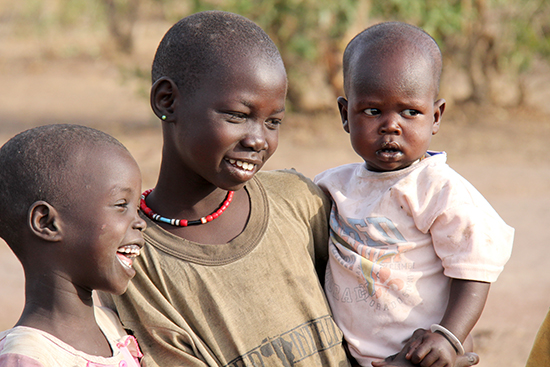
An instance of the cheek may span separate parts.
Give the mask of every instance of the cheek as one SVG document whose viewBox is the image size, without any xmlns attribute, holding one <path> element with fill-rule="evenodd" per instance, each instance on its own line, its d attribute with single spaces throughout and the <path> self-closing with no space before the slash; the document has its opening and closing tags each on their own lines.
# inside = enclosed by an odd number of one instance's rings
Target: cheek
<svg viewBox="0 0 550 367">
<path fill-rule="evenodd" d="M 114 219 L 109 222 L 105 223 L 100 226 L 99 235 L 99 240 L 106 241 L 105 245 L 118 245 L 114 242 L 120 241 L 124 236 L 128 227 L 128 222 L 124 220 L 116 220 Z"/>
<path fill-rule="evenodd" d="M 368 149 L 372 143 L 373 137 L 376 137 L 376 135 L 372 128 L 363 124 L 355 124 L 350 126 L 350 139 L 352 143 L 356 149 Z"/>
<path fill-rule="evenodd" d="M 278 147 L 279 132 L 280 131 L 276 130 L 270 133 L 267 137 L 268 149 L 268 156 L 267 158 L 271 157 L 271 155 L 275 153 L 275 152 Z"/>
</svg>

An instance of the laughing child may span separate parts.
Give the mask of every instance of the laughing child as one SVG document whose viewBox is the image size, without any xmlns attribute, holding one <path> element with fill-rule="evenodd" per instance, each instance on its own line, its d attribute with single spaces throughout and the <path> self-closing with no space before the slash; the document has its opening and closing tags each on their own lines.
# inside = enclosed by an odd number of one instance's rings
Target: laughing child
<svg viewBox="0 0 550 367">
<path fill-rule="evenodd" d="M 135 273 L 132 264 L 143 244 L 142 231 L 146 224 L 137 214 L 141 188 L 141 180 L 139 168 L 129 152 L 115 138 L 96 130 L 78 125 L 49 125 L 28 130 L 13 137 L 0 150 L 0 235 L 7 243 L 21 262 L 25 275 L 25 305 L 22 314 L 14 328 L 0 333 L 0 366 L 31 366 L 35 367 L 98 366 L 139 366 L 140 351 L 134 337 L 128 336 L 112 310 L 93 306 L 92 289 L 119 294 L 124 292 Z"/>
<path fill-rule="evenodd" d="M 477 190 L 448 166 L 445 152 L 427 151 L 432 136 L 438 132 L 446 101 L 438 98 L 442 59 L 438 45 L 427 33 L 413 26 L 396 22 L 388 22 L 371 27 L 356 36 L 348 45 L 344 54 L 344 85 L 346 98 L 340 97 L 338 103 L 344 128 L 350 135 L 351 144 L 364 163 L 350 164 L 331 169 L 317 176 L 315 181 L 332 197 L 333 206 L 330 218 L 329 264 L 327 271 L 325 287 L 335 320 L 344 333 L 352 355 L 363 366 L 369 366 L 373 360 L 380 359 L 403 350 L 409 360 L 422 366 L 453 366 L 457 356 L 464 353 L 463 345 L 482 312 L 491 283 L 496 280 L 511 253 L 513 233 Z"/>
</svg>

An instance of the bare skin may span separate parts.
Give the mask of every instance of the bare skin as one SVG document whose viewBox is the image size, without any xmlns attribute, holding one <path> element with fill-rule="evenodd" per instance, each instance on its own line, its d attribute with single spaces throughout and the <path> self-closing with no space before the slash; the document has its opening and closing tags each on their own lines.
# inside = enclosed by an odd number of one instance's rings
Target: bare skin
<svg viewBox="0 0 550 367">
<path fill-rule="evenodd" d="M 491 283 L 454 279 L 452 281 L 449 303 L 444 316 L 440 323 L 444 327 L 455 335 L 463 344 L 481 315 L 486 301 Z M 417 364 L 424 366 L 442 366 L 446 365 L 446 360 L 456 361 L 457 356 L 456 351 L 444 335 L 439 332 L 433 333 L 429 331 L 420 329 L 416 331 L 412 338 L 406 358 Z"/>
<path fill-rule="evenodd" d="M 164 77 L 155 83 L 151 93 L 152 108 L 159 115 L 168 116 L 163 123 L 163 156 L 157 186 L 147 199 L 147 205 L 164 217 L 194 220 L 211 213 L 217 209 L 224 200 L 228 190 L 235 190 L 233 200 L 225 212 L 215 220 L 200 226 L 181 227 L 159 224 L 166 230 L 179 237 L 205 244 L 218 244 L 227 243 L 242 232 L 247 222 L 250 209 L 249 198 L 243 187 L 273 154 L 278 144 L 278 126 L 284 115 L 286 88 L 286 74 L 282 63 L 277 65 L 258 59 L 245 58 L 236 68 L 213 75 L 191 96 L 183 96 L 173 81 Z M 231 163 L 233 159 L 253 165 L 252 169 L 242 169 Z M 228 74 L 232 80 L 228 83 L 220 83 Z"/>
<path fill-rule="evenodd" d="M 72 287 L 66 282 L 62 280 L 57 281 L 52 277 L 34 282 L 26 287 L 25 295 L 26 299 L 25 307 L 21 317 L 16 326 L 27 326 L 45 331 L 75 348 L 88 354 L 106 357 L 112 356 L 111 347 L 95 321 L 92 298 L 92 292 Z M 26 279 L 37 279 L 38 277 L 26 271 Z"/>
<path fill-rule="evenodd" d="M 69 192 L 73 192 L 72 205 L 58 209 L 44 201 L 38 201 L 30 207 L 28 229 L 24 231 L 22 240 L 23 254 L 20 258 L 24 268 L 26 281 L 24 310 L 16 325 L 30 327 L 45 331 L 78 350 L 91 355 L 109 357 L 113 355 L 110 345 L 96 322 L 92 298 L 92 290 L 97 289 L 119 294 L 124 292 L 135 272 L 131 265 L 131 255 L 120 255 L 119 250 L 144 246 L 141 232 L 145 227 L 145 223 L 139 216 L 137 212 L 141 188 L 141 178 L 138 166 L 129 153 L 118 147 L 100 146 L 93 150 L 81 149 L 86 159 L 72 181 Z"/>
</svg>

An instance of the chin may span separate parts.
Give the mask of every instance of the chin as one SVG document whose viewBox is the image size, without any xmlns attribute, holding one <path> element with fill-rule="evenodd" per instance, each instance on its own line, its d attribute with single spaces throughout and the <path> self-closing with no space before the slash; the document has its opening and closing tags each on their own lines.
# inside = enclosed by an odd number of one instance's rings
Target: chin
<svg viewBox="0 0 550 367">
<path fill-rule="evenodd" d="M 123 288 L 119 288 L 111 290 L 109 293 L 111 293 L 116 296 L 119 296 L 125 293 L 128 287 L 128 285 L 127 285 Z"/>
</svg>

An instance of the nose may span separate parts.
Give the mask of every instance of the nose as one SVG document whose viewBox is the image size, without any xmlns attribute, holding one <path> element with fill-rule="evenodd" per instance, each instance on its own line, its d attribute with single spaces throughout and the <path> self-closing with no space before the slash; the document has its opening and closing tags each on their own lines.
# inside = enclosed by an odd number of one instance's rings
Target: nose
<svg viewBox="0 0 550 367">
<path fill-rule="evenodd" d="M 132 227 L 134 228 L 132 229 L 136 229 L 140 231 L 144 231 L 145 230 L 147 226 L 145 220 L 142 219 L 139 214 L 137 210 L 136 212 L 136 216 Z"/>
<path fill-rule="evenodd" d="M 381 124 L 379 128 L 379 134 L 384 135 L 401 135 L 402 130 L 397 120 L 397 118 L 392 116 L 388 116 Z"/>
<path fill-rule="evenodd" d="M 264 130 L 266 129 L 263 122 L 253 122 L 248 128 L 248 130 L 245 135 L 241 142 L 244 147 L 259 152 L 263 150 L 267 150 L 269 146 L 266 134 L 268 133 Z"/>
</svg>

